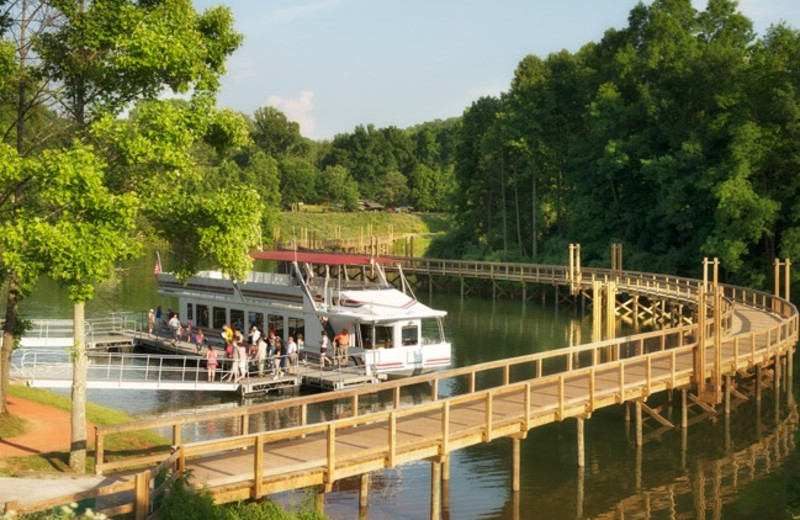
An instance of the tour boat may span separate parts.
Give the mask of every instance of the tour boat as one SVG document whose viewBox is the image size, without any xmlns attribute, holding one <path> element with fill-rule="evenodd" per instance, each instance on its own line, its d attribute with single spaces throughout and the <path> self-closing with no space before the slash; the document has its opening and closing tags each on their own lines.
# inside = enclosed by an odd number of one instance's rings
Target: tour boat
<svg viewBox="0 0 800 520">
<path fill-rule="evenodd" d="M 451 344 L 445 339 L 443 322 L 447 312 L 430 308 L 416 299 L 399 265 L 390 271 L 400 290 L 387 280 L 387 266 L 397 261 L 364 255 L 291 251 L 269 251 L 252 253 L 254 259 L 277 261 L 282 272 L 251 272 L 246 280 L 236 281 L 218 271 L 202 271 L 183 283 L 170 273 L 157 274 L 160 295 L 177 297 L 179 301 L 178 313 L 182 322 L 191 322 L 194 329 L 203 328 L 208 338 L 210 331 L 220 331 L 226 323 L 246 335 L 253 324 L 265 334 L 272 331 L 286 342 L 290 336 L 303 338 L 303 357 L 314 363 L 320 362 L 320 350 L 323 334 L 328 336 L 327 358 L 334 359 L 334 339 L 345 329 L 348 333 L 347 364 L 362 367 L 366 374 L 380 377 L 418 375 L 449 366 L 451 362 Z"/>
</svg>

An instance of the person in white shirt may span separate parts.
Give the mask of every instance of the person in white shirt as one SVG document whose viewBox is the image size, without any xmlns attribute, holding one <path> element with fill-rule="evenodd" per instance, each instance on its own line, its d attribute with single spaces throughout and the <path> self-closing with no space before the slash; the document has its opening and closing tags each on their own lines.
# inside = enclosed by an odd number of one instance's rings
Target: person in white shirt
<svg viewBox="0 0 800 520">
<path fill-rule="evenodd" d="M 265 365 L 267 354 L 267 344 L 263 337 L 259 337 L 257 344 L 257 351 L 256 356 L 258 363 L 258 372 L 260 377 L 264 376 L 265 369 Z"/>
<path fill-rule="evenodd" d="M 297 369 L 298 347 L 293 338 L 295 337 L 289 336 L 287 344 L 287 353 L 289 365 L 288 372 L 291 374 L 297 374 Z"/>
</svg>

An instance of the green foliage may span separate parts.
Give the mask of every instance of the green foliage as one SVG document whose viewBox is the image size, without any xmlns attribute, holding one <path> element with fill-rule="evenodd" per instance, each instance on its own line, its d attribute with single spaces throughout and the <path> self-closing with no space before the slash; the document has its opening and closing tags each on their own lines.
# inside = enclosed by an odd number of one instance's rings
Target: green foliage
<svg viewBox="0 0 800 520">
<path fill-rule="evenodd" d="M 396 206 L 408 203 L 409 190 L 407 178 L 401 173 L 397 171 L 389 171 L 379 179 L 378 199 L 390 206 Z"/>
<path fill-rule="evenodd" d="M 322 513 L 315 510 L 314 503 L 314 497 L 312 493 L 306 493 L 304 500 L 298 507 L 292 507 L 288 511 L 284 509 L 279 505 L 269 500 L 266 500 L 259 503 L 253 502 L 244 503 L 240 502 L 224 506 L 224 518 L 227 520 L 323 520 L 327 517 Z"/>
<path fill-rule="evenodd" d="M 31 217 L 34 248 L 48 275 L 68 286 L 71 300 L 82 303 L 93 297 L 94 284 L 109 279 L 113 267 L 117 262 L 138 252 L 137 244 L 131 238 L 135 225 L 138 203 L 136 195 L 132 193 L 117 195 L 110 193 L 104 183 L 104 165 L 96 156 L 91 148 L 76 143 L 72 149 L 63 151 L 45 152 L 34 167 L 41 184 L 39 191 L 41 207 Z"/>
<path fill-rule="evenodd" d="M 192 474 L 187 472 L 182 476 L 170 475 L 168 485 L 168 490 L 159 508 L 159 517 L 163 520 L 224 520 L 226 516 L 221 508 L 215 507 L 213 497 L 207 489 L 197 489 L 191 485 Z"/>
<path fill-rule="evenodd" d="M 290 205 L 294 203 L 305 202 L 315 202 L 318 200 L 316 190 L 317 180 L 320 173 L 312 163 L 304 158 L 294 157 L 285 157 L 279 162 L 280 180 L 280 194 L 284 205 Z"/>
<path fill-rule="evenodd" d="M 625 243 L 626 266 L 639 269 L 694 274 L 703 255 L 720 256 L 728 279 L 762 283 L 765 268 L 777 254 L 792 254 L 800 226 L 797 168 L 800 106 L 800 33 L 781 25 L 772 27 L 762 40 L 755 41 L 751 22 L 737 11 L 736 1 L 712 0 L 704 11 L 696 11 L 688 0 L 659 0 L 632 8 L 627 28 L 608 31 L 600 42 L 590 43 L 573 55 L 565 51 L 543 58 L 528 56 L 519 63 L 508 94 L 476 101 L 463 115 L 456 152 L 455 176 L 458 235 L 471 243 L 457 248 L 468 255 L 502 251 L 501 258 L 535 258 L 540 261 L 570 242 L 581 242 L 586 266 L 606 260 L 611 241 Z"/>
<path fill-rule="evenodd" d="M 88 120 L 107 112 L 116 114 L 129 103 L 140 98 L 156 98 L 165 87 L 175 92 L 193 92 L 193 96 L 203 96 L 218 90 L 218 76 L 224 72 L 224 63 L 227 56 L 241 44 L 241 36 L 234 31 L 231 13 L 228 8 L 213 8 L 198 16 L 189 0 L 146 3 L 108 0 L 89 2 L 53 2 L 62 17 L 59 27 L 42 35 L 38 48 L 44 64 L 45 75 L 61 82 L 65 91 L 65 106 L 80 127 Z"/>
<path fill-rule="evenodd" d="M 327 201 L 335 205 L 340 205 L 343 210 L 348 211 L 355 211 L 358 207 L 358 185 L 343 166 L 329 166 L 319 175 L 319 183 L 317 191 L 323 201 Z"/>
<path fill-rule="evenodd" d="M 285 115 L 275 108 L 267 106 L 258 108 L 254 114 L 251 124 L 251 136 L 256 146 L 271 157 L 279 157 L 289 155 L 296 156 L 305 151 L 305 144 L 300 132 L 298 123 L 288 121 Z"/>
</svg>

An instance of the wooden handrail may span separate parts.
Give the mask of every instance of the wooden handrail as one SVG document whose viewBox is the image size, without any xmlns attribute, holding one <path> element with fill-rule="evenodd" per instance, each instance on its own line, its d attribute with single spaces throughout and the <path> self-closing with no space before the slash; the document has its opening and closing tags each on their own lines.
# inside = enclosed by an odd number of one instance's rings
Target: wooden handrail
<svg viewBox="0 0 800 520">
<path fill-rule="evenodd" d="M 675 362 L 676 353 L 695 348 L 695 342 L 685 343 L 687 337 L 697 338 L 697 324 L 692 324 L 567 348 L 554 350 L 438 372 L 433 374 L 385 382 L 374 385 L 238 408 L 234 410 L 202 413 L 189 416 L 96 427 L 96 464 L 98 471 L 152 460 L 152 456 L 108 463 L 104 459 L 104 437 L 110 434 L 170 425 L 179 434 L 182 425 L 233 417 L 243 417 L 243 422 L 247 424 L 251 415 L 292 407 L 307 409 L 308 405 L 351 399 L 353 414 L 357 415 L 358 396 L 388 391 L 394 392 L 393 407 L 400 408 L 400 391 L 404 388 L 423 383 L 432 383 L 432 400 L 439 398 L 437 389 L 441 380 L 467 376 L 469 380 L 468 396 L 473 394 L 487 397 L 485 391 L 477 388 L 476 375 L 501 369 L 503 384 L 513 386 L 518 384 L 511 380 L 511 367 L 531 364 L 537 377 L 526 382 L 534 387 L 537 382 L 545 383 L 579 374 L 585 377 L 593 377 L 590 370 L 618 366 L 619 382 L 619 400 L 625 400 L 624 363 L 626 359 L 635 359 L 636 355 L 627 357 L 622 346 L 638 344 L 637 353 L 642 355 L 655 350 L 666 353 L 673 368 L 671 385 L 676 385 Z M 787 332 L 781 333 L 781 325 L 776 326 L 778 331 L 753 331 L 750 338 L 750 360 L 755 363 L 756 337 L 765 336 L 769 345 L 780 349 L 781 339 L 788 341 L 798 336 L 798 319 L 796 306 L 766 293 L 723 284 L 725 306 L 722 321 L 729 326 L 736 304 L 754 305 L 780 314 L 785 321 Z M 594 277 L 615 278 L 621 290 L 691 302 L 702 282 L 693 279 L 648 273 L 618 272 L 602 269 L 584 269 L 583 286 L 588 286 Z M 567 284 L 567 267 L 553 266 L 464 261 L 425 260 L 395 257 L 404 264 L 404 270 L 421 265 L 431 271 L 434 267 L 457 266 L 459 272 L 470 272 L 473 276 L 481 270 L 499 271 L 523 278 L 526 273 Z M 598 352 L 613 346 L 614 360 L 594 363 L 602 357 L 592 355 L 589 365 L 576 369 L 572 363 L 583 353 Z M 544 367 L 545 360 L 566 367 L 569 371 L 550 374 Z M 304 425 L 303 436 L 317 432 L 313 425 Z M 428 409 L 425 404 L 409 409 L 412 414 Z M 646 342 L 658 340 L 658 349 L 645 348 Z M 667 347 L 668 338 L 672 338 L 672 347 Z M 360 417 L 353 425 L 359 424 L 366 415 Z M 307 421 L 305 412 L 301 421 Z M 465 397 L 456 395 L 452 399 Z"/>
</svg>

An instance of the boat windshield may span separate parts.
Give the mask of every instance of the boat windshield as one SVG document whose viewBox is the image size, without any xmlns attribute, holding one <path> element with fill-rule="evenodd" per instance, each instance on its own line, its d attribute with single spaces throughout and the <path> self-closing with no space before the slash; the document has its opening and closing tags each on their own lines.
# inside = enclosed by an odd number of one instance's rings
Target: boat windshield
<svg viewBox="0 0 800 520">
<path fill-rule="evenodd" d="M 422 331 L 421 329 L 422 343 L 423 345 L 441 343 L 445 341 L 443 327 L 443 323 L 441 317 L 434 317 L 430 318 L 423 318 L 421 321 Z"/>
</svg>

